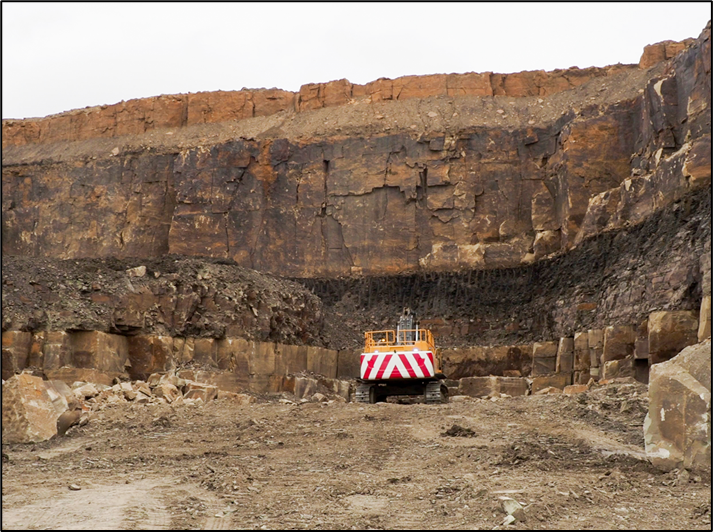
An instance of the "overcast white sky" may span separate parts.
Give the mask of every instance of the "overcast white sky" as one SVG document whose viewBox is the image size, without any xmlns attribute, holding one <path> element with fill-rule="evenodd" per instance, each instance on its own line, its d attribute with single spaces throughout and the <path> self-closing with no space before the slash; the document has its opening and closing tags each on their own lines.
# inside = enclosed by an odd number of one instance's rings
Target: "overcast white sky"
<svg viewBox="0 0 713 532">
<path fill-rule="evenodd" d="M 302 84 L 345 78 L 361 84 L 383 77 L 440 73 L 491 72 L 507 73 L 528 70 L 599 66 L 621 63 L 637 63 L 646 44 L 698 36 L 710 18 L 710 2 L 578 3 L 102 3 L 28 3 L 2 2 L 2 118 L 40 117 L 80 108 L 163 94 L 275 87 L 296 92 Z"/>
</svg>

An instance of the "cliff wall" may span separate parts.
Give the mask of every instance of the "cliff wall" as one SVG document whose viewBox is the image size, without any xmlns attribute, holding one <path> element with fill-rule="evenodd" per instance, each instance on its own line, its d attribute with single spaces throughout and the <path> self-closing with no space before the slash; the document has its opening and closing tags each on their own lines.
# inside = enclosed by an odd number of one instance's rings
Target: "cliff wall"
<svg viewBox="0 0 713 532">
<path fill-rule="evenodd" d="M 489 74 L 380 80 L 362 87 L 342 82 L 344 98 L 330 96 L 339 82 L 302 88 L 291 112 L 265 106 L 265 117 L 244 118 L 232 113 L 241 108 L 227 96 L 215 94 L 215 112 L 201 115 L 207 124 L 148 119 L 144 111 L 126 111 L 127 120 L 144 120 L 139 136 L 92 119 L 96 131 L 57 124 L 76 115 L 71 113 L 37 121 L 3 122 L 3 254 L 62 258 L 123 257 L 153 258 L 168 254 L 232 259 L 242 266 L 297 278 L 398 274 L 411 272 L 511 268 L 568 250 L 594 234 L 637 222 L 710 181 L 710 27 L 695 42 L 651 48 L 664 54 L 683 49 L 674 58 L 647 69 L 623 66 L 552 73 Z M 19 137 L 11 131 L 34 124 L 61 132 L 55 136 Z M 175 129 L 147 130 L 146 123 L 176 125 Z M 447 92 L 461 85 L 472 89 Z"/>
<path fill-rule="evenodd" d="M 710 335 L 710 22 L 696 41 L 647 46 L 639 65 L 567 71 L 408 77 L 354 86 L 345 80 L 305 86 L 297 93 L 273 90 L 167 96 L 71 112 L 39 120 L 3 121 L 2 276 L 3 379 L 25 370 L 66 380 L 139 378 L 184 367 L 226 390 L 295 391 L 295 373 L 305 369 L 332 377 L 355 377 L 364 330 L 389 329 L 404 307 L 410 307 L 444 350 L 446 374 L 453 379 L 492 374 L 524 383 L 522 376 L 534 376 L 532 390 L 627 375 L 646 381 L 649 366 Z"/>
</svg>

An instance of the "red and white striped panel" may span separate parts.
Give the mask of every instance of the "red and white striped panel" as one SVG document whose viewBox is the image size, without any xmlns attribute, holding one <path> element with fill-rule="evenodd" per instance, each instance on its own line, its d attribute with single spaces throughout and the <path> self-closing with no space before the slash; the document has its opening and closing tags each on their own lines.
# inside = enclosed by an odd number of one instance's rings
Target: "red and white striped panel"
<svg viewBox="0 0 713 532">
<path fill-rule="evenodd" d="M 385 353 L 361 353 L 361 378 L 366 380 L 389 379 L 400 379 L 432 377 L 435 375 L 433 353 L 422 351 L 415 351 L 411 352 Z"/>
</svg>

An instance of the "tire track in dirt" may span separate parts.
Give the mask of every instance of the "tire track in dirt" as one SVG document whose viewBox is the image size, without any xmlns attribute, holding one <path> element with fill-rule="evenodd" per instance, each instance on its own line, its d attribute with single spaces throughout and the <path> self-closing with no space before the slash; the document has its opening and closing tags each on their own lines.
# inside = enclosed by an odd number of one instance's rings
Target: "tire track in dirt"
<svg viewBox="0 0 713 532">
<path fill-rule="evenodd" d="M 101 485 L 97 484 L 74 491 L 69 491 L 60 497 L 49 500 L 42 500 L 23 506 L 4 505 L 2 519 L 2 529 L 54 529 L 58 530 L 129 529 L 147 530 L 156 529 L 171 529 L 170 516 L 161 502 L 156 496 L 162 488 L 162 484 L 148 479 L 134 482 L 130 484 L 115 484 Z"/>
</svg>

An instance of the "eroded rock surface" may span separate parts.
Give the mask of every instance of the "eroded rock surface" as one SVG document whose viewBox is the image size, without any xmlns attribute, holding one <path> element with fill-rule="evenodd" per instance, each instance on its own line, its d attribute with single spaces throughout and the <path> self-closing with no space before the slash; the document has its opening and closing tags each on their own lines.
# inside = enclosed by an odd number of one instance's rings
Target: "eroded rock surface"
<svg viewBox="0 0 713 532">
<path fill-rule="evenodd" d="M 680 48 L 680 54 L 647 70 L 610 66 L 599 75 L 521 73 L 490 80 L 479 90 L 478 79 L 434 76 L 379 80 L 355 100 L 352 84 L 338 82 L 302 89 L 295 112 L 256 117 L 229 114 L 226 110 L 243 108 L 229 98 L 221 105 L 205 104 L 217 114 L 201 127 L 199 118 L 169 130 L 145 129 L 114 138 L 75 136 L 71 127 L 60 136 L 17 141 L 3 149 L 3 254 L 67 258 L 90 257 L 155 257 L 174 254 L 232 259 L 243 266 L 291 277 L 325 277 L 396 274 L 419 271 L 512 268 L 561 252 L 602 231 L 635 223 L 710 182 L 710 31 L 707 27 L 699 39 Z M 121 115 L 146 117 L 146 112 L 127 111 Z M 63 116 L 46 119 L 57 127 Z"/>
</svg>

